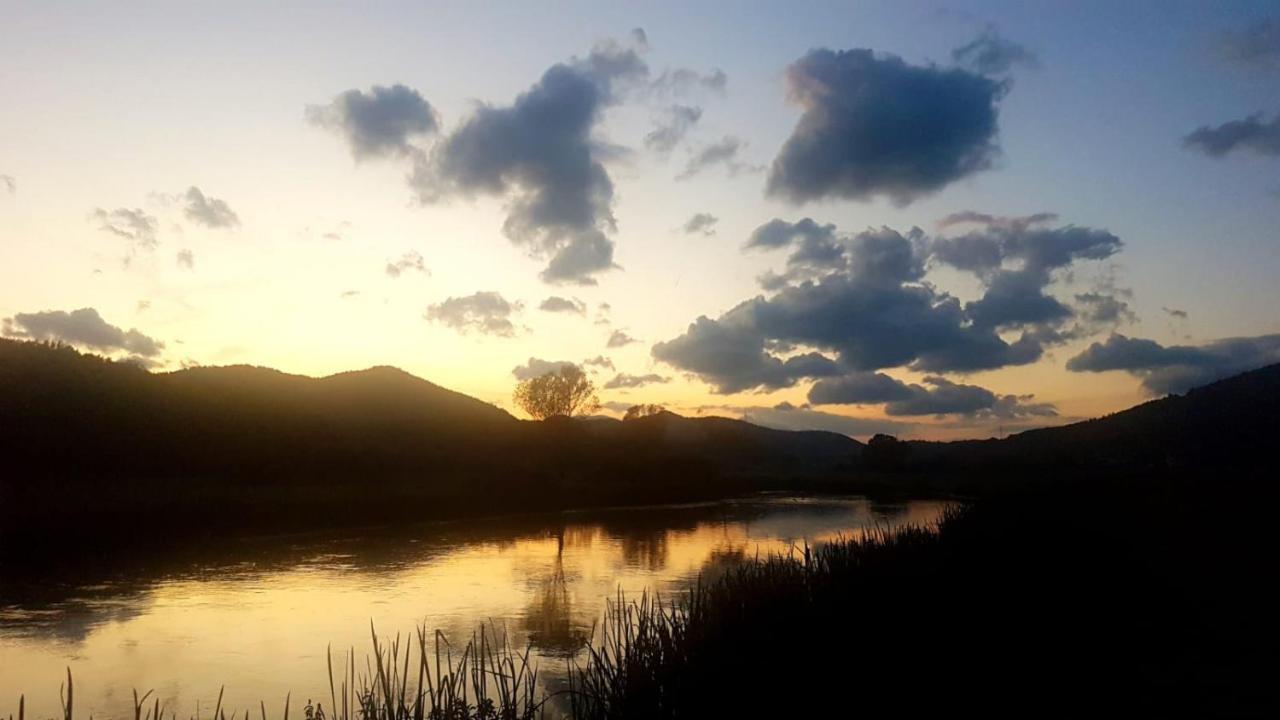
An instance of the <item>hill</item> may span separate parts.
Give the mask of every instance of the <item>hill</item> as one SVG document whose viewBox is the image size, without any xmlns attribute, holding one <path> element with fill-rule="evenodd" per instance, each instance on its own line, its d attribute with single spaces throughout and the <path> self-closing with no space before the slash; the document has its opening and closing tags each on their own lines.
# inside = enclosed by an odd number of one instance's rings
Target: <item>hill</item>
<svg viewBox="0 0 1280 720">
<path fill-rule="evenodd" d="M 309 513 L 319 522 L 378 521 L 619 502 L 654 502 L 703 498 L 767 487 L 784 487 L 850 472 L 861 443 L 834 433 L 777 431 L 726 418 L 684 418 L 670 414 L 626 422 L 523 421 L 496 407 L 386 366 L 314 379 L 251 366 L 205 367 L 154 374 L 132 365 L 43 344 L 0 340 L 0 451 L 7 469 L 0 477 L 0 531 L 22 527 L 123 525 L 144 516 L 154 527 L 200 522 L 218 525 L 292 525 Z"/>
</svg>

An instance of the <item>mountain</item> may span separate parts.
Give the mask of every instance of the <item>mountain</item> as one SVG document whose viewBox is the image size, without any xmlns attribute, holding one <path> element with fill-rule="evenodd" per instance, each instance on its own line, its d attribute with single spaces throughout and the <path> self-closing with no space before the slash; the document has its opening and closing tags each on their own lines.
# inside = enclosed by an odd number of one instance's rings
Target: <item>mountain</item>
<svg viewBox="0 0 1280 720">
<path fill-rule="evenodd" d="M 640 420 L 523 421 L 496 407 L 386 366 L 314 379 L 251 366 L 201 367 L 160 374 L 78 352 L 68 347 L 0 339 L 0 453 L 6 468 L 0 475 L 0 531 L 22 527 L 123 525 L 144 517 L 151 528 L 192 523 L 294 526 L 307 514 L 324 523 L 452 516 L 457 514 L 557 508 L 586 504 L 700 499 L 768 487 L 783 488 L 849 473 L 862 445 L 838 433 L 777 431 L 726 418 L 684 418 L 668 413 Z"/>
<path fill-rule="evenodd" d="M 1026 431 L 1003 439 L 941 443 L 907 441 L 897 453 L 898 469 L 919 472 L 988 473 L 1036 470 L 1037 475 L 1059 477 L 1088 472 L 1115 475 L 1163 474 L 1211 471 L 1227 474 L 1229 470 L 1252 475 L 1271 463 L 1280 409 L 1280 364 L 1274 364 L 1196 388 L 1182 395 L 1170 395 L 1104 417 L 1063 426 Z M 874 463 L 877 450 L 870 449 L 867 458 Z"/>
</svg>

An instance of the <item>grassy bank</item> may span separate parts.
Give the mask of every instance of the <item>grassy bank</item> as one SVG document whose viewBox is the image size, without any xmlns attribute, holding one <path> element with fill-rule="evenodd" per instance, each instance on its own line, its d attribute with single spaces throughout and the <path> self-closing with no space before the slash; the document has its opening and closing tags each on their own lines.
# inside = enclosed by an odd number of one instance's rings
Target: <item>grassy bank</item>
<svg viewBox="0 0 1280 720">
<path fill-rule="evenodd" d="M 842 717 L 878 713 L 1049 716 L 1134 715 L 1267 716 L 1275 704 L 1269 689 L 1275 637 L 1268 630 L 1272 608 L 1269 503 L 1211 491 L 1203 484 L 1106 494 L 1078 491 L 987 498 L 944 518 L 938 526 L 878 534 L 731 565 L 680 597 L 622 599 L 610 605 L 587 654 L 548 695 L 525 651 L 509 646 L 499 633 L 481 631 L 469 644 L 452 646 L 426 634 L 376 647 L 371 663 L 338 660 L 325 719 L 516 718 L 568 715 L 578 718 Z"/>
</svg>

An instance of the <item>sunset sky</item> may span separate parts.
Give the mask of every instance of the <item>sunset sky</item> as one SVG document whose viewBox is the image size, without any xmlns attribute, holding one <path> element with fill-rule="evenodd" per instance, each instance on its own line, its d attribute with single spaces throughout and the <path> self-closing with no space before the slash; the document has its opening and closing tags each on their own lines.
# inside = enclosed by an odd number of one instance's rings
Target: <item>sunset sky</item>
<svg viewBox="0 0 1280 720">
<path fill-rule="evenodd" d="M 684 413 L 743 416 L 765 425 L 932 438 L 984 436 L 1091 417 L 1280 359 L 1280 5 L 1259 2 L 989 3 L 471 3 L 0 3 L 0 328 L 7 337 L 55 339 L 164 372 L 197 365 L 255 364 L 313 376 L 386 364 L 507 408 L 517 380 L 564 362 L 587 363 L 609 413 L 647 401 Z"/>
</svg>

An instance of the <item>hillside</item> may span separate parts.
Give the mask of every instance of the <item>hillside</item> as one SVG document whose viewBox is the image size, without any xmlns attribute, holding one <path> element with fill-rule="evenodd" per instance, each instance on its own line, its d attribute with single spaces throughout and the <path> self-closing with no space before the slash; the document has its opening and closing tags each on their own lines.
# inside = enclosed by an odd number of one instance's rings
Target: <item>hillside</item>
<svg viewBox="0 0 1280 720">
<path fill-rule="evenodd" d="M 1280 410 L 1280 363 L 1251 371 L 1175 395 L 1160 398 L 1108 416 L 1058 427 L 1027 431 L 1002 439 L 943 443 L 908 442 L 901 468 L 921 472 L 991 472 L 1035 469 L 1040 474 L 1067 475 L 1081 471 L 1134 474 L 1233 469 L 1252 472 L 1264 466 L 1270 458 Z"/>
</svg>

